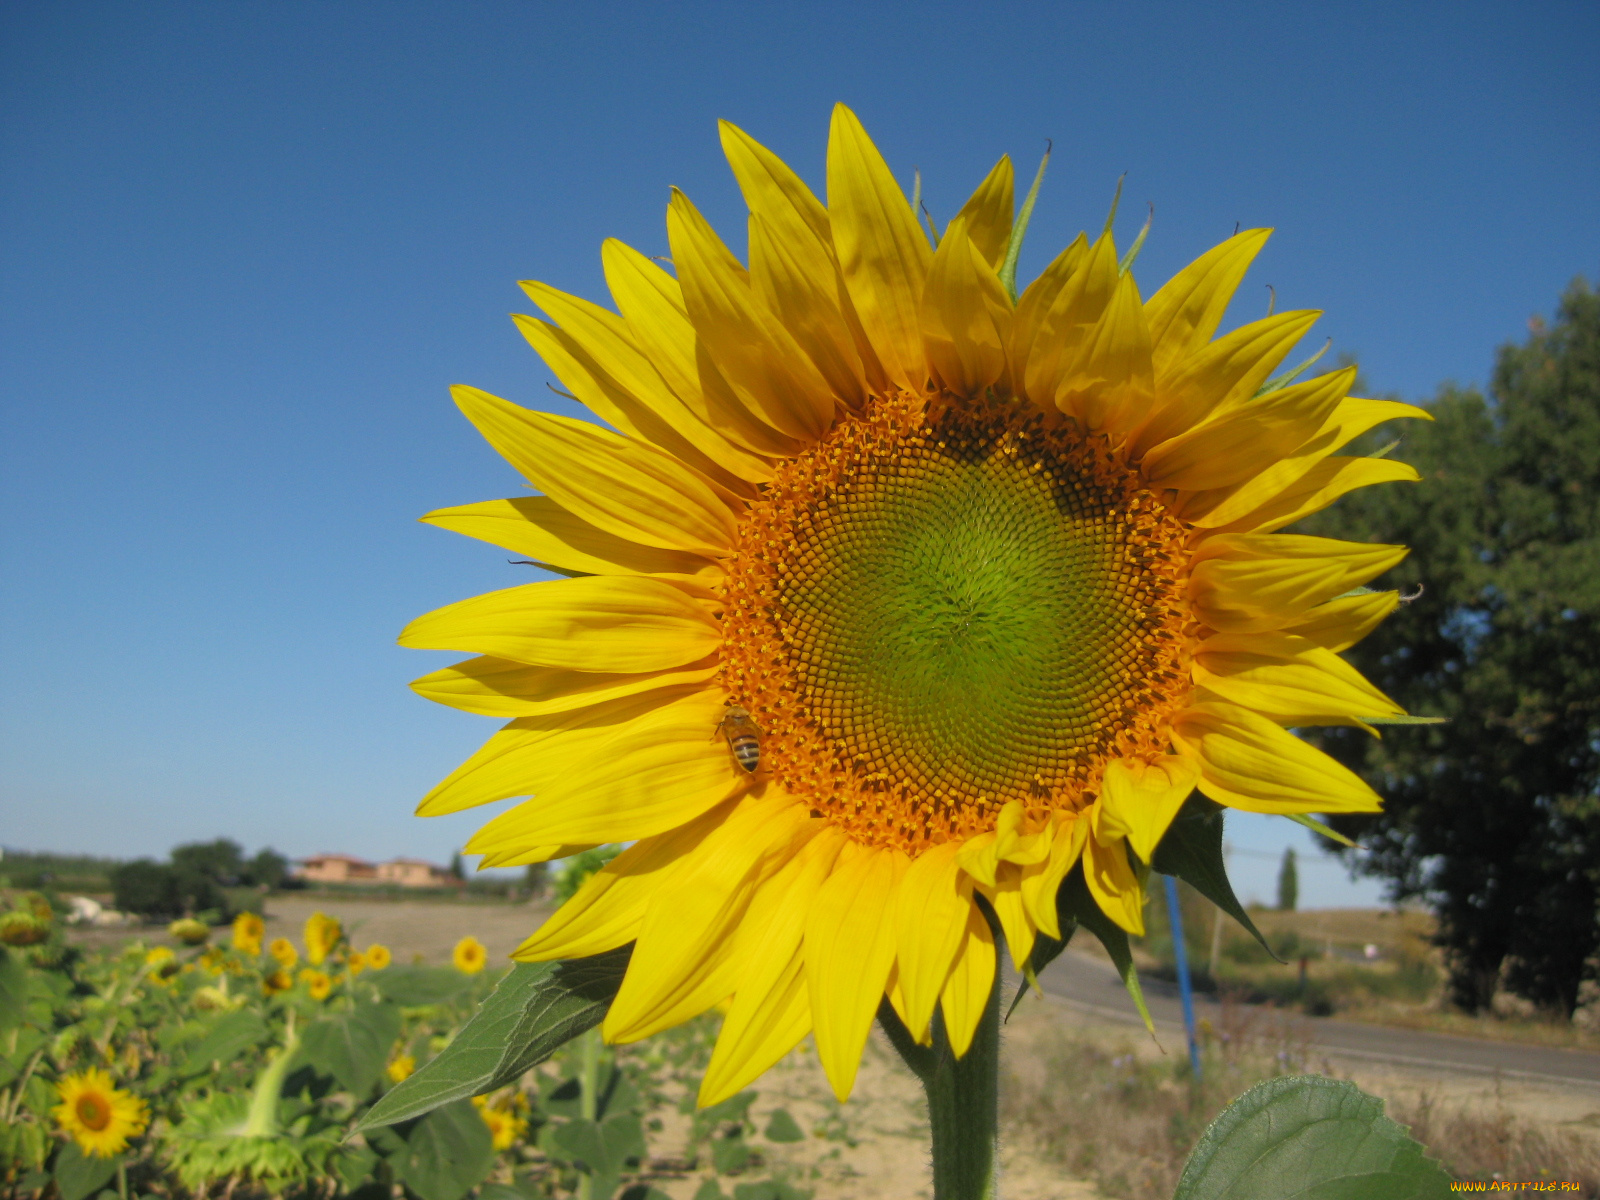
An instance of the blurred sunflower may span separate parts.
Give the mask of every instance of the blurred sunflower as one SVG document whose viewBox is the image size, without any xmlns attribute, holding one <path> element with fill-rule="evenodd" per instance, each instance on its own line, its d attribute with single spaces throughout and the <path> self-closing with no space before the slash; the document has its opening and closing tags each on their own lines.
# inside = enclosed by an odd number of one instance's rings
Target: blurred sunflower
<svg viewBox="0 0 1600 1200">
<path fill-rule="evenodd" d="M 275 939 L 268 945 L 268 954 L 285 969 L 293 968 L 300 958 L 294 946 L 287 938 L 280 937 Z"/>
<path fill-rule="evenodd" d="M 314 966 L 320 966 L 338 946 L 343 936 L 342 928 L 338 920 L 316 911 L 306 921 L 303 933 L 307 960 Z"/>
<path fill-rule="evenodd" d="M 885 995 L 920 1040 L 938 1008 L 956 1054 L 967 1050 L 996 976 L 995 938 L 976 898 L 985 898 L 1019 964 L 1041 933 L 1058 936 L 1057 887 L 1078 862 L 1095 901 L 1124 930 L 1141 932 L 1144 865 L 1191 789 L 1238 809 L 1274 813 L 1375 811 L 1379 798 L 1351 772 L 1288 732 L 1292 726 L 1365 724 L 1401 711 L 1338 657 L 1398 603 L 1360 586 L 1403 558 L 1405 548 L 1277 533 L 1356 486 L 1417 477 L 1405 464 L 1335 453 L 1374 424 L 1421 410 L 1349 396 L 1353 368 L 1309 378 L 1273 373 L 1318 314 L 1282 312 L 1214 338 L 1230 298 L 1270 231 L 1238 232 L 1144 300 L 1110 232 L 1077 239 L 1017 298 L 1013 166 L 1003 158 L 943 232 L 930 237 L 853 113 L 836 107 L 827 154 L 827 207 L 770 151 L 725 123 L 722 144 L 750 211 L 748 262 L 742 264 L 681 192 L 666 211 L 672 270 L 614 240 L 601 253 L 617 313 L 536 282 L 522 285 L 549 320 L 519 315 L 517 325 L 572 395 L 610 426 L 526 409 L 469 387 L 454 390 L 461 410 L 540 494 L 436 511 L 423 520 L 494 543 L 566 577 L 465 600 L 414 620 L 401 644 L 480 654 L 413 684 L 424 697 L 512 721 L 421 802 L 422 816 L 532 794 L 485 826 L 466 848 L 492 867 L 550 861 L 601 843 L 631 842 L 515 953 L 522 962 L 588 956 L 634 941 L 629 969 L 602 1028 L 609 1041 L 637 1041 L 733 997 L 699 1100 L 711 1104 L 738 1091 L 810 1032 L 839 1098 L 848 1095 L 873 1016 Z"/>
<path fill-rule="evenodd" d="M 491 1100 L 489 1096 L 474 1096 L 471 1100 L 491 1133 L 494 1150 L 501 1151 L 511 1149 L 527 1134 L 528 1122 L 521 1112 L 526 1112 L 526 1102 L 520 1095 L 512 1098 Z"/>
<path fill-rule="evenodd" d="M 415 1071 L 416 1065 L 415 1057 L 408 1054 L 402 1054 L 390 1061 L 386 1068 L 386 1073 L 391 1082 L 398 1084 L 406 1079 Z"/>
<path fill-rule="evenodd" d="M 264 976 L 262 980 L 263 991 L 268 995 L 275 995 L 289 990 L 293 985 L 293 981 L 287 970 L 279 969 Z"/>
<path fill-rule="evenodd" d="M 454 948 L 452 954 L 453 965 L 463 973 L 471 975 L 481 972 L 487 963 L 487 948 L 474 937 L 470 935 L 461 939 Z"/>
<path fill-rule="evenodd" d="M 212 930 L 205 923 L 192 918 L 181 918 L 172 922 L 168 927 L 169 934 L 186 945 L 199 945 L 208 941 Z"/>
<path fill-rule="evenodd" d="M 382 944 L 371 944 L 364 953 L 366 966 L 374 970 L 384 970 L 392 963 L 392 955 L 388 947 Z"/>
<path fill-rule="evenodd" d="M 235 949 L 248 955 L 257 956 L 261 953 L 265 927 L 263 919 L 255 913 L 243 912 L 236 917 L 232 929 L 232 944 Z"/>
<path fill-rule="evenodd" d="M 125 1150 L 129 1138 L 142 1133 L 149 1122 L 146 1102 L 128 1091 L 117 1088 L 111 1076 L 99 1068 L 90 1068 L 81 1072 L 67 1075 L 56 1084 L 61 1102 L 51 1110 L 57 1122 L 86 1155 L 111 1157 Z"/>
<path fill-rule="evenodd" d="M 307 968 L 300 970 L 299 979 L 306 984 L 311 998 L 319 1002 L 325 1000 L 331 992 L 333 980 L 325 971 Z"/>
</svg>

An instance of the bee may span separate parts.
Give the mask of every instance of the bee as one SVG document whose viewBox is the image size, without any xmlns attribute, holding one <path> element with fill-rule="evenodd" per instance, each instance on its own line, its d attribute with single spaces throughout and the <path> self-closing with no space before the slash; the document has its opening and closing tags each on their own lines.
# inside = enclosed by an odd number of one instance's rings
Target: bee
<svg viewBox="0 0 1600 1200">
<path fill-rule="evenodd" d="M 762 732 L 754 722 L 748 709 L 732 704 L 719 722 L 713 736 L 720 732 L 726 739 L 730 749 L 740 766 L 752 774 L 757 770 L 760 759 L 760 745 L 759 736 Z"/>
</svg>

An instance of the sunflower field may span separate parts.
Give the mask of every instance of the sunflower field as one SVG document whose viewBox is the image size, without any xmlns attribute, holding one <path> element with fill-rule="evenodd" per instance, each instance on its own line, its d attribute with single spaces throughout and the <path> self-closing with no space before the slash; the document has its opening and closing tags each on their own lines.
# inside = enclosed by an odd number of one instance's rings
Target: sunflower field
<svg viewBox="0 0 1600 1200">
<path fill-rule="evenodd" d="M 369 1121 L 386 1094 L 440 1054 L 502 980 L 477 938 L 462 938 L 448 968 L 395 963 L 385 945 L 354 945 L 338 920 L 316 913 L 298 940 L 267 938 L 261 917 L 243 913 L 221 937 L 201 922 L 180 919 L 168 929 L 177 947 L 132 941 L 113 953 L 89 953 L 68 944 L 47 898 L 23 893 L 0 923 L 0 1194 L 55 1200 L 276 1196 L 511 1200 L 569 1196 L 660 1200 L 663 1194 L 639 1179 L 650 1163 L 646 1136 L 663 1125 L 654 1115 L 677 1099 L 674 1084 L 702 1071 L 711 1046 L 694 1028 L 619 1055 L 590 1032 L 551 1049 L 506 1085 L 385 1125 Z M 705 1198 L 725 1195 L 717 1177 L 728 1173 L 731 1194 L 782 1200 L 803 1194 L 782 1181 L 753 1178 L 761 1161 L 747 1092 L 692 1118 L 688 1149 L 672 1165 L 706 1174 Z M 768 1122 L 764 1138 L 783 1142 L 804 1136 L 792 1119 Z"/>
</svg>

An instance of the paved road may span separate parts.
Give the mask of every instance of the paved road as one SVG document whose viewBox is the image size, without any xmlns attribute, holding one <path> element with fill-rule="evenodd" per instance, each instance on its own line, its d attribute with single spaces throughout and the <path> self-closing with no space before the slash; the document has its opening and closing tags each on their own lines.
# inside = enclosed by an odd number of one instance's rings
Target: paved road
<svg viewBox="0 0 1600 1200">
<path fill-rule="evenodd" d="M 1291 1021 L 1295 1035 L 1307 1038 L 1314 1052 L 1330 1057 L 1461 1072 L 1487 1074 L 1600 1089 L 1600 1053 L 1500 1042 L 1330 1019 L 1295 1016 Z M 1040 975 L 1045 992 L 1093 1015 L 1135 1025 L 1143 1025 L 1113 967 L 1108 962 L 1068 950 Z M 1142 987 L 1157 1029 L 1182 1036 L 1182 1012 L 1175 985 L 1141 976 Z M 1221 1028 L 1224 1022 L 1223 1006 L 1196 995 L 1196 1015 Z"/>
</svg>

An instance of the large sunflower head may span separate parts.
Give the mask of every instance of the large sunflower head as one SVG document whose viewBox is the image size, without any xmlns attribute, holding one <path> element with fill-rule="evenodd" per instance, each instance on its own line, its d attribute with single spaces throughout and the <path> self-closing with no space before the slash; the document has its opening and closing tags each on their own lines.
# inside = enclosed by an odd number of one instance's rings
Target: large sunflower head
<svg viewBox="0 0 1600 1200">
<path fill-rule="evenodd" d="M 467 387 L 455 390 L 463 412 L 540 494 L 432 512 L 428 522 L 495 543 L 561 576 L 460 602 L 413 621 L 402 644 L 480 655 L 416 682 L 423 696 L 511 722 L 421 803 L 426 816 L 525 795 L 468 844 L 490 866 L 546 861 L 608 842 L 632 842 L 517 952 L 526 961 L 590 955 L 634 941 L 628 973 L 604 1026 L 613 1041 L 644 1037 L 732 998 L 701 1100 L 730 1096 L 811 1031 L 837 1092 L 847 1094 L 874 1011 L 886 995 L 912 1034 L 925 1039 L 937 1009 L 954 1050 L 964 1054 L 995 978 L 997 932 L 1020 964 L 1041 934 L 1060 935 L 1056 893 L 1074 869 L 1112 922 L 1139 933 L 1146 863 L 1192 789 L 1233 808 L 1282 813 L 1376 810 L 1378 798 L 1352 774 L 1288 732 L 1292 726 L 1369 723 L 1400 711 L 1337 656 L 1392 610 L 1397 597 L 1361 587 L 1405 552 L 1277 532 L 1357 486 L 1416 476 L 1402 463 L 1336 454 L 1374 424 L 1420 410 L 1348 396 L 1353 368 L 1309 378 L 1276 371 L 1318 314 L 1282 312 L 1216 336 L 1229 300 L 1269 231 L 1237 232 L 1146 299 L 1107 230 L 1072 242 L 1018 297 L 1012 165 L 1003 158 L 945 229 L 925 228 L 853 114 L 837 107 L 828 146 L 826 205 L 773 153 L 726 123 L 722 143 L 750 211 L 747 256 L 737 258 L 681 192 L 667 206 L 668 263 L 609 240 L 601 252 L 614 310 L 533 282 L 522 285 L 545 315 L 515 319 L 565 389 L 605 424 L 529 410 Z"/>
<path fill-rule="evenodd" d="M 61 1102 L 51 1110 L 57 1122 L 86 1155 L 114 1157 L 125 1149 L 129 1139 L 142 1133 L 149 1122 L 146 1101 L 125 1090 L 118 1088 L 109 1074 L 97 1068 L 89 1068 L 82 1072 L 65 1076 L 56 1086 Z"/>
</svg>

